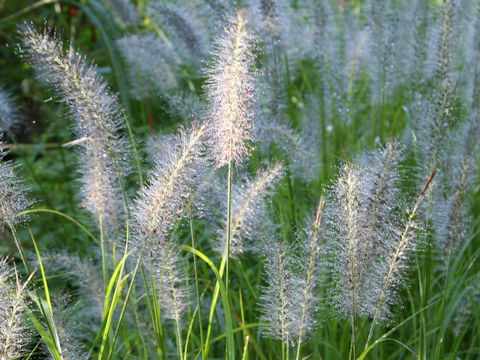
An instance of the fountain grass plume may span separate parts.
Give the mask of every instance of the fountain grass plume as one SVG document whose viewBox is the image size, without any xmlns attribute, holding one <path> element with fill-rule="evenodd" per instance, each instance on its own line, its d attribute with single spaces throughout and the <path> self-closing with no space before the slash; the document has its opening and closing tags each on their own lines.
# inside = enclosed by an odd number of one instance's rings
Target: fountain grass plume
<svg viewBox="0 0 480 360">
<path fill-rule="evenodd" d="M 360 253 L 359 234 L 361 230 L 359 221 L 361 208 L 360 199 L 360 188 L 361 170 L 354 165 L 346 164 L 341 167 L 338 179 L 330 191 L 328 202 L 329 213 L 327 213 L 328 229 L 333 232 L 329 236 L 332 255 L 331 260 L 333 284 L 333 294 L 334 310 L 341 315 L 348 317 L 357 315 L 361 296 L 359 282 L 356 276 L 365 264 Z"/>
<path fill-rule="evenodd" d="M 374 305 L 375 311 L 373 314 L 369 335 L 365 344 L 365 350 L 368 346 L 375 326 L 380 323 L 384 323 L 391 320 L 392 314 L 391 307 L 398 302 L 398 291 L 405 280 L 405 276 L 411 267 L 412 257 L 419 245 L 419 234 L 423 229 L 423 225 L 419 217 L 421 210 L 421 206 L 424 200 L 429 194 L 434 186 L 434 179 L 438 170 L 434 169 L 426 180 L 418 197 L 414 204 L 406 210 L 406 217 L 399 227 L 392 242 L 388 247 L 386 254 L 380 261 L 376 268 L 376 272 L 381 286 L 374 289 L 370 300 Z"/>
<path fill-rule="evenodd" d="M 212 64 L 207 71 L 207 83 L 206 88 L 208 103 L 207 115 L 211 122 L 212 151 L 218 167 L 231 163 L 240 164 L 250 153 L 247 142 L 254 139 L 253 133 L 254 127 L 253 122 L 257 97 L 255 82 L 254 59 L 255 39 L 248 29 L 243 10 L 239 11 L 235 17 L 230 17 L 220 36 L 216 40 Z"/>
<path fill-rule="evenodd" d="M 175 51 L 179 51 L 181 55 L 187 56 L 196 64 L 200 64 L 205 58 L 208 53 L 208 36 L 203 28 L 207 24 L 198 24 L 196 16 L 201 9 L 196 9 L 190 12 L 187 6 L 168 4 L 159 1 L 155 1 L 148 6 L 148 12 L 152 18 L 160 24 L 162 28 L 167 30 L 168 41 L 170 41 Z"/>
<path fill-rule="evenodd" d="M 377 273 L 389 256 L 391 249 L 395 246 L 396 236 L 399 231 L 398 226 L 402 218 L 398 203 L 399 193 L 398 184 L 400 179 L 399 164 L 404 155 L 398 143 L 390 143 L 381 151 L 368 152 L 359 161 L 359 166 L 346 164 L 342 167 L 339 178 L 329 193 L 326 223 L 330 249 L 333 261 L 331 262 L 333 281 L 332 297 L 335 309 L 340 315 L 351 318 L 358 316 L 370 317 L 376 310 L 376 304 L 370 301 L 381 287 L 381 276 Z"/>
<path fill-rule="evenodd" d="M 140 20 L 140 15 L 138 12 L 134 2 L 130 0 L 103 0 L 103 2 L 107 7 L 113 14 L 115 18 L 120 24 L 124 26 L 128 26 L 137 24 Z"/>
<path fill-rule="evenodd" d="M 300 307 L 297 305 L 301 303 L 303 293 L 299 290 L 302 283 L 296 274 L 295 269 L 297 261 L 295 245 L 284 244 L 281 240 L 274 238 L 265 240 L 263 253 L 265 257 L 264 267 L 265 281 L 266 285 L 261 288 L 261 294 L 259 300 L 259 305 L 262 313 L 261 320 L 268 324 L 265 326 L 266 336 L 282 341 L 282 354 L 296 336 L 296 326 L 300 317 Z"/>
<path fill-rule="evenodd" d="M 188 287 L 185 286 L 186 278 L 182 265 L 183 261 L 178 244 L 174 241 L 172 232 L 176 224 L 187 214 L 191 203 L 202 180 L 202 170 L 205 135 L 208 127 L 207 123 L 200 124 L 194 123 L 188 131 L 181 130 L 175 139 L 166 143 L 170 147 L 163 155 L 156 158 L 155 167 L 149 174 L 147 182 L 140 188 L 133 208 L 132 241 L 136 251 L 135 255 L 146 264 L 147 269 L 152 269 L 158 287 L 159 297 L 162 301 L 162 316 L 175 321 L 178 351 L 181 359 L 183 350 L 181 333 L 182 319 L 188 304 Z"/>
<path fill-rule="evenodd" d="M 0 141 L 0 221 L 7 224 L 11 228 L 27 219 L 26 215 L 21 215 L 21 212 L 28 209 L 32 203 L 28 198 L 28 194 L 29 190 L 27 186 L 23 184 L 16 174 L 18 167 L 11 161 L 4 160 L 8 152 L 5 149 L 5 144 Z"/>
<path fill-rule="evenodd" d="M 451 151 L 445 155 L 444 171 L 438 182 L 437 190 L 434 195 L 433 205 L 436 210 L 436 215 L 432 220 L 436 235 L 437 245 L 440 255 L 446 262 L 450 262 L 452 256 L 462 245 L 470 231 L 473 223 L 470 211 L 472 204 L 469 199 L 474 191 L 474 187 L 476 176 L 476 155 L 478 148 L 477 140 L 479 132 L 478 124 L 473 123 L 472 119 L 459 128 L 448 141 L 450 143 L 445 147 L 450 147 Z"/>
<path fill-rule="evenodd" d="M 0 133 L 7 133 L 13 130 L 13 131 L 19 126 L 22 121 L 22 117 L 20 114 L 18 107 L 15 103 L 11 95 L 5 91 L 1 86 L 0 88 Z"/>
<path fill-rule="evenodd" d="M 107 233 L 115 232 L 126 205 L 126 197 L 122 198 L 123 188 L 123 179 L 129 172 L 130 147 L 123 134 L 123 118 L 117 96 L 110 91 L 106 82 L 101 78 L 95 65 L 88 64 L 85 58 L 76 52 L 70 45 L 65 53 L 62 42 L 54 34 L 50 35 L 50 29 L 45 28 L 43 33 L 39 33 L 31 24 L 26 24 L 19 30 L 22 40 L 17 52 L 34 67 L 39 78 L 53 87 L 62 100 L 67 105 L 71 117 L 75 122 L 76 144 L 81 145 L 82 149 L 79 169 L 84 199 L 83 205 L 90 212 L 100 228 Z"/>
<path fill-rule="evenodd" d="M 422 224 L 419 218 L 420 206 L 432 187 L 432 182 L 437 170 L 433 171 L 425 183 L 415 204 L 407 210 L 405 217 L 399 189 L 401 181 L 400 165 L 404 157 L 402 148 L 396 143 L 391 143 L 381 150 L 367 153 L 359 160 L 358 164 L 345 164 L 341 169 L 339 177 L 329 193 L 326 223 L 329 246 L 329 263 L 332 285 L 330 290 L 334 310 L 342 317 L 349 318 L 352 326 L 352 351 L 355 356 L 356 340 L 356 317 L 373 318 L 370 332 L 366 344 L 368 348 L 375 324 L 388 322 L 392 317 L 392 306 L 398 302 L 398 292 L 410 267 L 410 261 L 418 246 Z"/>
<path fill-rule="evenodd" d="M 234 190 L 232 202 L 231 241 L 231 256 L 238 256 L 248 251 L 258 251 L 259 245 L 255 243 L 260 238 L 262 233 L 271 231 L 271 225 L 266 214 L 267 210 L 265 204 L 265 199 L 272 194 L 274 187 L 282 177 L 283 173 L 282 167 L 278 162 L 272 166 L 264 170 L 260 170 L 254 180 L 247 180 L 241 183 L 237 183 Z M 219 239 L 218 246 L 220 253 L 224 255 L 225 253 L 226 236 L 228 223 L 224 217 L 224 228 Z"/>
<path fill-rule="evenodd" d="M 21 284 L 18 274 L 9 263 L 8 258 L 0 257 L 0 360 L 7 360 L 16 359 L 27 355 L 29 353 L 28 346 L 30 340 L 30 329 L 26 322 L 26 318 L 29 312 L 28 305 L 28 298 L 29 284 L 31 277 L 25 282 Z"/>
<path fill-rule="evenodd" d="M 193 124 L 191 128 L 187 130 L 180 129 L 179 134 L 170 138 L 165 144 L 169 148 L 161 154 L 157 154 L 155 165 L 148 178 L 148 182 L 140 188 L 132 212 L 134 222 L 133 226 L 134 235 L 133 239 L 135 246 L 143 251 L 147 259 L 156 261 L 157 257 L 157 246 L 160 250 L 169 240 L 169 236 L 175 225 L 184 215 L 191 196 L 195 193 L 195 189 L 200 182 L 202 158 L 205 146 L 205 141 L 208 125 L 204 124 Z"/>
<path fill-rule="evenodd" d="M 103 289 L 102 279 L 98 277 L 99 267 L 92 259 L 84 259 L 77 255 L 64 252 L 57 252 L 53 251 L 42 256 L 42 261 L 47 273 L 52 276 L 60 274 L 64 277 L 70 279 L 72 284 L 77 290 L 82 299 L 87 300 L 88 306 L 84 306 L 86 318 L 90 318 L 101 319 L 103 315 L 103 309 L 105 302 L 105 297 Z"/>
<path fill-rule="evenodd" d="M 128 66 L 128 74 L 131 86 L 130 93 L 137 98 L 143 98 L 160 91 L 165 92 L 177 88 L 178 84 L 175 74 L 175 70 L 179 63 L 179 59 L 174 50 L 162 41 L 159 37 L 149 34 L 135 35 L 127 35 L 117 40 L 116 42 L 121 54 Z"/>
</svg>

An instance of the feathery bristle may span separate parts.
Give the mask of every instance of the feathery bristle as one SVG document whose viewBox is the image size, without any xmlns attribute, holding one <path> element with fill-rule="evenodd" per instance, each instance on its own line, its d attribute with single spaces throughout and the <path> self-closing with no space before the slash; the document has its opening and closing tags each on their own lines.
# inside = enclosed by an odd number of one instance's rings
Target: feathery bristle
<svg viewBox="0 0 480 360">
<path fill-rule="evenodd" d="M 181 256 L 179 251 L 174 245 L 166 244 L 159 254 L 162 258 L 158 260 L 153 264 L 154 276 L 158 283 L 158 288 L 159 296 L 162 300 L 162 317 L 173 320 L 180 324 L 182 323 L 183 316 L 188 305 L 189 291 L 184 270 L 184 261 Z"/>
<path fill-rule="evenodd" d="M 269 43 L 267 46 L 274 45 L 276 46 L 285 44 L 279 44 L 291 29 L 290 19 L 287 13 L 287 4 L 282 0 L 250 0 L 250 7 L 252 10 L 253 20 L 255 23 L 258 31 L 266 36 Z"/>
<path fill-rule="evenodd" d="M 60 354 L 62 359 L 69 360 L 80 360 L 88 357 L 88 353 L 86 348 L 82 341 L 82 335 L 87 329 L 84 328 L 86 324 L 85 317 L 81 316 L 83 312 L 79 311 L 80 305 L 79 303 L 72 303 L 72 300 L 68 294 L 62 293 L 55 295 L 52 302 L 53 313 L 58 339 L 60 346 Z M 55 359 L 52 355 L 51 360 Z"/>
<path fill-rule="evenodd" d="M 475 180 L 476 153 L 478 148 L 477 140 L 479 132 L 478 125 L 474 124 L 470 121 L 454 133 L 451 139 L 447 140 L 452 151 L 445 155 L 445 163 L 442 176 L 439 181 L 434 197 L 433 207 L 436 211 L 436 215 L 432 220 L 433 225 L 436 232 L 437 246 L 441 256 L 448 262 L 450 258 L 462 244 L 471 228 L 473 222 L 469 212 L 470 203 L 468 199 L 470 193 L 472 193 Z"/>
<path fill-rule="evenodd" d="M 377 259 L 373 264 L 372 272 L 367 279 L 371 284 L 365 294 L 367 299 L 366 316 L 373 317 L 373 324 L 388 322 L 392 317 L 392 311 L 391 307 L 398 302 L 398 290 L 404 281 L 404 277 L 410 268 L 412 256 L 419 246 L 419 234 L 423 228 L 421 221 L 418 219 L 421 205 L 423 201 L 429 194 L 433 187 L 433 183 L 436 172 L 435 169 L 426 181 L 417 200 L 406 212 L 406 219 L 399 220 L 396 230 L 393 234 L 393 238 L 389 239 L 385 242 L 384 249 Z"/>
<path fill-rule="evenodd" d="M 248 30 L 246 21 L 244 20 L 243 11 L 239 11 L 235 18 L 230 18 L 228 23 L 222 35 L 216 40 L 213 64 L 207 72 L 208 80 L 206 87 L 208 100 L 208 116 L 211 121 L 212 143 L 213 151 L 218 168 L 232 161 L 238 165 L 250 154 L 247 142 L 254 139 L 253 134 L 254 126 L 252 121 L 254 117 L 257 94 L 255 83 L 255 74 L 253 66 L 255 39 Z"/>
</svg>

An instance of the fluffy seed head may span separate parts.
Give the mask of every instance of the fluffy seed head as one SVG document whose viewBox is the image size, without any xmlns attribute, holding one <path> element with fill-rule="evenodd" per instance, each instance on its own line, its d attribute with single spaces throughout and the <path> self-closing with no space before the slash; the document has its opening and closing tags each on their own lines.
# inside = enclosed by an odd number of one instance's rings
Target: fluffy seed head
<svg viewBox="0 0 480 360">
<path fill-rule="evenodd" d="M 253 67 L 253 53 L 255 41 L 248 29 L 241 10 L 234 18 L 230 18 L 222 34 L 216 41 L 213 64 L 207 72 L 208 80 L 206 87 L 208 100 L 208 116 L 212 124 L 211 130 L 213 151 L 217 165 L 220 167 L 232 161 L 239 165 L 250 153 L 246 142 L 254 139 L 252 132 L 254 128 L 252 123 L 257 95 L 255 84 L 255 75 Z"/>
<path fill-rule="evenodd" d="M 259 172 L 255 180 L 251 181 L 247 180 L 242 184 L 235 187 L 232 202 L 231 237 L 231 252 L 232 256 L 239 255 L 248 250 L 253 250 L 258 249 L 258 245 L 254 244 L 247 244 L 247 240 L 257 240 L 262 231 L 266 229 L 270 225 L 266 215 L 265 198 L 272 193 L 272 189 L 281 178 L 283 173 L 282 166 L 278 163 L 268 169 Z M 220 252 L 224 253 L 225 240 L 227 231 L 227 219 L 224 219 L 224 231 L 221 232 L 221 236 L 218 243 Z"/>
<path fill-rule="evenodd" d="M 2 160 L 7 154 L 4 148 L 4 144 L 0 142 L 0 221 L 13 226 L 19 222 L 26 219 L 25 215 L 20 217 L 19 213 L 27 209 L 31 204 L 27 197 L 28 189 L 18 178 L 16 174 L 16 166 L 10 161 Z"/>
<path fill-rule="evenodd" d="M 188 203 L 194 193 L 199 182 L 201 167 L 201 161 L 204 145 L 203 139 L 206 133 L 207 124 L 193 125 L 188 131 L 180 131 L 179 135 L 170 139 L 165 143 L 168 147 L 165 152 L 157 157 L 155 167 L 151 172 L 147 184 L 141 187 L 132 212 L 134 223 L 134 240 L 137 246 L 147 252 L 143 255 L 155 259 L 158 251 L 163 251 L 165 245 L 168 240 L 168 236 L 175 225 L 184 215 Z"/>
<path fill-rule="evenodd" d="M 185 282 L 187 278 L 184 271 L 185 265 L 179 249 L 169 244 L 165 246 L 159 254 L 162 258 L 153 264 L 154 276 L 157 281 L 158 286 L 159 296 L 162 300 L 162 315 L 164 318 L 174 320 L 177 324 L 181 324 L 186 309 L 189 304 L 188 300 L 189 296 L 189 289 Z"/>
<path fill-rule="evenodd" d="M 202 157 L 204 148 L 204 138 L 207 128 L 206 124 L 195 124 L 187 131 L 181 130 L 178 135 L 170 136 L 163 142 L 162 147 L 165 151 L 161 154 L 154 154 L 155 167 L 150 173 L 148 182 L 140 188 L 133 210 L 133 241 L 138 250 L 143 256 L 143 261 L 153 268 L 153 275 L 157 281 L 163 308 L 162 316 L 176 321 L 177 325 L 181 323 L 182 316 L 187 305 L 188 292 L 185 283 L 186 276 L 183 271 L 182 260 L 176 242 L 170 239 L 170 235 L 175 225 L 186 213 L 187 208 L 201 183 L 203 167 Z"/>
<path fill-rule="evenodd" d="M 142 98 L 152 93 L 171 90 L 178 86 L 174 73 L 175 66 L 178 65 L 178 58 L 171 48 L 168 46 L 157 37 L 149 34 L 141 35 L 134 34 L 122 37 L 121 39 L 117 40 L 117 44 L 123 57 L 128 65 L 128 70 L 131 87 L 130 93 L 137 98 Z"/>
<path fill-rule="evenodd" d="M 133 2 L 129 0 L 103 0 L 107 7 L 112 11 L 115 16 L 116 20 L 125 26 L 131 25 L 136 23 L 140 20 L 140 16 Z"/>
<path fill-rule="evenodd" d="M 80 169 L 85 208 L 92 214 L 95 221 L 101 222 L 107 232 L 113 232 L 123 209 L 123 201 L 121 197 L 120 179 L 128 173 L 129 145 L 122 134 L 123 126 L 123 121 L 117 97 L 109 91 L 107 84 L 99 75 L 96 66 L 87 64 L 84 57 L 75 52 L 70 46 L 65 54 L 63 50 L 63 44 L 54 36 L 49 36 L 47 27 L 43 34 L 38 33 L 31 25 L 25 25 L 20 32 L 22 39 L 22 44 L 18 50 L 22 57 L 33 65 L 39 77 L 47 83 L 52 85 L 69 109 L 71 117 L 75 120 L 75 131 L 78 139 L 77 143 L 81 145 L 83 149 L 80 161 Z"/>
<path fill-rule="evenodd" d="M 70 278 L 73 285 L 78 288 L 79 295 L 82 295 L 82 305 L 89 304 L 85 307 L 89 314 L 83 314 L 88 317 L 98 319 L 102 317 L 105 297 L 102 279 L 98 275 L 100 272 L 97 265 L 90 258 L 89 260 L 83 259 L 77 255 L 71 254 L 64 252 L 53 252 L 42 256 L 42 262 L 47 270 L 47 274 L 56 275 L 60 273 L 64 274 Z"/>
<path fill-rule="evenodd" d="M 88 357 L 86 348 L 81 339 L 84 334 L 85 318 L 79 310 L 81 304 L 77 303 L 72 303 L 72 298 L 67 294 L 62 293 L 54 295 L 52 303 L 53 309 L 53 314 L 60 347 L 60 354 L 62 359 L 69 360 L 79 360 Z"/>
<path fill-rule="evenodd" d="M 261 290 L 260 301 L 259 305 L 262 313 L 261 320 L 268 324 L 265 329 L 267 336 L 283 341 L 282 343 L 289 344 L 294 338 L 296 325 L 300 316 L 300 308 L 298 305 L 301 301 L 301 293 L 299 290 L 302 285 L 295 273 L 295 266 L 296 260 L 294 246 L 287 245 L 276 239 L 267 241 L 265 245 L 265 280 L 266 284 Z"/>
<path fill-rule="evenodd" d="M 360 168 L 347 164 L 343 166 L 340 176 L 330 194 L 327 224 L 332 263 L 331 263 L 334 281 L 333 296 L 334 304 L 338 313 L 346 317 L 361 315 L 370 317 L 375 305 L 370 303 L 371 293 L 382 288 L 381 277 L 376 275 L 376 266 L 382 266 L 387 262 L 391 248 L 395 246 L 395 242 L 399 231 L 398 224 L 402 223 L 397 201 L 399 192 L 397 185 L 399 178 L 398 168 L 402 155 L 398 144 L 392 142 L 380 152 L 369 152 L 360 161 Z"/>
<path fill-rule="evenodd" d="M 435 210 L 436 214 L 432 221 L 436 234 L 438 249 L 441 257 L 448 262 L 451 256 L 463 243 L 471 228 L 472 222 L 472 218 L 470 214 L 470 209 L 469 194 L 473 191 L 473 187 L 475 183 L 475 173 L 476 161 L 475 156 L 478 146 L 477 142 L 478 136 L 478 125 L 469 122 L 457 130 L 450 139 L 445 140 L 449 143 L 445 147 L 452 150 L 445 155 L 445 163 L 442 169 L 442 176 L 439 181 L 433 197 L 434 199 L 433 207 Z"/>
<path fill-rule="evenodd" d="M 324 261 L 325 246 L 322 240 L 320 225 L 321 225 L 322 215 L 324 204 L 324 200 L 322 195 L 314 221 L 299 234 L 299 248 L 300 252 L 298 264 L 299 270 L 299 277 L 301 297 L 298 304 L 299 310 L 299 316 L 297 320 L 293 322 L 295 335 L 303 342 L 312 332 L 317 324 L 317 312 L 319 308 L 320 299 L 318 295 L 318 288 L 321 278 L 321 271 Z"/>
<path fill-rule="evenodd" d="M 0 86 L 0 133 L 8 132 L 14 129 L 18 126 L 21 121 L 21 117 L 19 113 L 18 108 L 13 101 L 11 96 L 5 91 Z"/>
<path fill-rule="evenodd" d="M 423 229 L 422 224 L 418 217 L 420 210 L 420 205 L 428 194 L 433 186 L 433 180 L 437 171 L 434 170 L 426 181 L 416 202 L 406 212 L 406 219 L 399 219 L 397 230 L 394 234 L 393 241 L 389 241 L 385 242 L 384 249 L 372 264 L 371 272 L 366 280 L 372 284 L 368 288 L 366 294 L 366 316 L 373 317 L 373 324 L 391 321 L 392 316 L 392 306 L 398 302 L 398 290 L 403 284 L 405 280 L 405 276 L 411 266 L 411 261 L 413 253 L 417 250 L 419 243 L 419 234 Z"/>
<path fill-rule="evenodd" d="M 196 23 L 196 15 L 202 9 L 195 9 L 195 13 L 191 11 L 185 6 L 169 4 L 157 1 L 148 6 L 148 12 L 159 24 L 168 29 L 168 39 L 172 44 L 176 51 L 183 55 L 187 55 L 195 63 L 200 63 L 208 52 L 208 35 L 201 30 L 207 25 Z"/>
<path fill-rule="evenodd" d="M 0 360 L 7 360 L 20 358 L 28 353 L 27 347 L 29 340 L 29 330 L 25 322 L 28 311 L 27 291 L 28 281 L 23 284 L 19 282 L 18 274 L 12 270 L 6 258 L 0 257 Z"/>
</svg>

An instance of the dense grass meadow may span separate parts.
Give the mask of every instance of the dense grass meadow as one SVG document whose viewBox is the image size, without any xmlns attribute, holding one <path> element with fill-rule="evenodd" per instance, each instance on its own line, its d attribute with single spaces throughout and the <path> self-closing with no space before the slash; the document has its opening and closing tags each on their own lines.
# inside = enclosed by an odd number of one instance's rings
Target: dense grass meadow
<svg viewBox="0 0 480 360">
<path fill-rule="evenodd" d="M 467 0 L 0 0 L 0 305 L 0 359 L 108 360 L 119 359 L 357 360 L 370 359 L 480 360 L 480 191 L 478 159 L 480 128 L 480 2 Z"/>
</svg>

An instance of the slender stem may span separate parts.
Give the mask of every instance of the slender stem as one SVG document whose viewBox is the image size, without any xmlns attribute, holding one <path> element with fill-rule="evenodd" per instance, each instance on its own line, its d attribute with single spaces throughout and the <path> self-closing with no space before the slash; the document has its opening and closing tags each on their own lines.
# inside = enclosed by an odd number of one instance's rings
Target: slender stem
<svg viewBox="0 0 480 360">
<path fill-rule="evenodd" d="M 121 325 L 123 321 L 127 305 L 129 301 L 132 290 L 135 283 L 139 268 L 140 265 L 142 260 L 142 256 L 139 256 L 132 275 L 132 279 L 129 286 L 120 314 L 116 330 L 115 331 L 113 339 L 113 342 L 108 354 L 107 360 L 109 360 L 113 354 L 113 350 L 117 341 Z"/>
<path fill-rule="evenodd" d="M 228 186 L 227 193 L 227 230 L 226 249 L 225 254 L 226 260 L 225 264 L 226 268 L 225 276 L 226 292 L 228 297 L 229 293 L 229 263 L 231 243 L 231 230 L 232 196 L 232 160 L 230 160 L 228 164 L 228 177 L 227 181 L 228 183 L 227 188 Z"/>
<path fill-rule="evenodd" d="M 23 262 L 28 274 L 32 273 L 31 272 L 31 270 L 28 264 L 25 253 L 24 254 L 23 248 L 17 234 L 15 227 L 9 222 L 8 221 L 8 225 L 10 229 L 16 245 L 17 247 Z"/>
<path fill-rule="evenodd" d="M 438 317 L 444 321 L 445 317 L 444 315 L 445 311 L 445 304 L 448 292 L 449 279 L 450 273 L 450 264 L 453 247 L 452 241 L 451 243 L 450 241 L 448 252 L 447 263 L 447 268 L 446 270 L 444 286 L 440 308 L 440 317 Z M 440 357 L 440 349 L 444 339 L 444 333 L 440 333 L 437 344 L 436 345 L 435 355 L 434 359 L 439 359 Z"/>
<path fill-rule="evenodd" d="M 230 287 L 229 280 L 229 262 L 230 264 L 229 257 L 230 259 L 231 241 L 232 203 L 232 176 L 233 160 L 230 158 L 228 165 L 228 177 L 227 181 L 228 183 L 227 188 L 228 186 L 227 193 L 227 231 L 226 248 L 225 257 L 226 255 L 225 266 L 225 282 L 226 294 L 227 298 L 226 301 L 230 301 L 229 293 Z M 228 347 L 228 341 L 226 346 Z M 228 354 L 228 348 L 227 352 Z"/>
<path fill-rule="evenodd" d="M 33 276 L 31 269 L 28 264 L 27 260 L 19 239 L 15 228 L 12 223 L 8 222 L 8 225 L 14 238 L 14 240 L 21 256 L 23 262 L 28 275 L 31 277 Z M 47 321 L 47 327 L 54 342 L 58 352 L 61 353 L 61 349 L 56 329 L 51 327 L 50 321 Z M 44 319 L 48 319 L 47 315 L 43 306 L 39 301 L 38 306 L 42 315 Z M 41 299 L 36 288 L 34 291 L 37 299 Z M 52 312 L 51 304 L 49 302 L 48 304 L 50 312 Z M 48 288 L 45 288 L 45 291 L 48 292 Z M 31 232 L 29 233 L 33 236 Z M 38 248 L 37 253 L 38 255 Z"/>
<path fill-rule="evenodd" d="M 204 344 L 203 331 L 202 316 L 200 302 L 200 295 L 198 278 L 196 258 L 196 254 L 193 254 L 194 270 L 194 275 L 196 292 L 197 300 L 198 315 L 199 323 L 199 330 L 200 334 L 201 348 L 202 359 L 205 359 L 204 352 Z M 195 237 L 193 225 L 193 219 L 191 214 L 190 219 L 190 228 L 192 248 L 195 249 Z"/>
<path fill-rule="evenodd" d="M 243 350 L 242 360 L 247 360 L 248 353 L 248 349 L 249 339 L 250 339 L 248 335 L 245 338 L 245 344 Z"/>
<path fill-rule="evenodd" d="M 104 242 L 103 222 L 103 218 L 101 214 L 99 217 L 100 241 L 101 250 L 102 262 L 102 267 L 103 275 L 104 287 L 105 291 L 106 291 L 108 284 L 108 276 L 106 258 Z"/>
<path fill-rule="evenodd" d="M 140 159 L 139 153 L 137 147 L 133 133 L 131 128 L 130 123 L 124 109 L 122 107 L 122 111 L 125 122 L 132 146 L 134 153 L 139 179 L 141 185 L 143 182 L 143 177 Z"/>
<path fill-rule="evenodd" d="M 180 360 L 183 360 L 183 347 L 181 333 L 181 327 L 180 320 L 177 315 L 175 320 L 176 328 L 177 345 L 179 354 Z"/>
<path fill-rule="evenodd" d="M 352 313 L 351 318 L 351 322 L 352 332 L 351 341 L 350 358 L 354 360 L 355 358 L 356 360 L 356 320 L 355 313 Z"/>
<path fill-rule="evenodd" d="M 307 303 L 309 300 L 309 291 L 307 291 L 315 286 L 314 281 L 315 263 L 318 253 L 315 249 L 316 245 L 317 247 L 316 240 L 317 236 L 320 225 L 322 210 L 323 212 L 324 201 L 323 194 L 320 198 L 319 204 L 314 224 L 313 225 L 313 234 L 309 246 L 309 258 L 307 272 L 307 276 L 306 283 L 303 296 L 304 296 L 302 307 L 302 313 L 300 323 L 300 329 L 298 338 L 297 343 L 298 343 L 296 355 L 296 360 L 300 359 L 301 346 L 303 339 L 303 335 L 307 310 Z"/>
<path fill-rule="evenodd" d="M 208 357 L 210 341 L 212 327 L 215 310 L 219 295 L 220 289 L 220 285 L 218 281 L 215 286 L 211 304 L 210 308 L 209 321 L 205 342 L 205 347 L 204 354 L 206 360 Z M 219 274 L 222 279 L 225 271 L 226 258 L 223 257 L 220 264 L 219 270 Z"/>
</svg>

